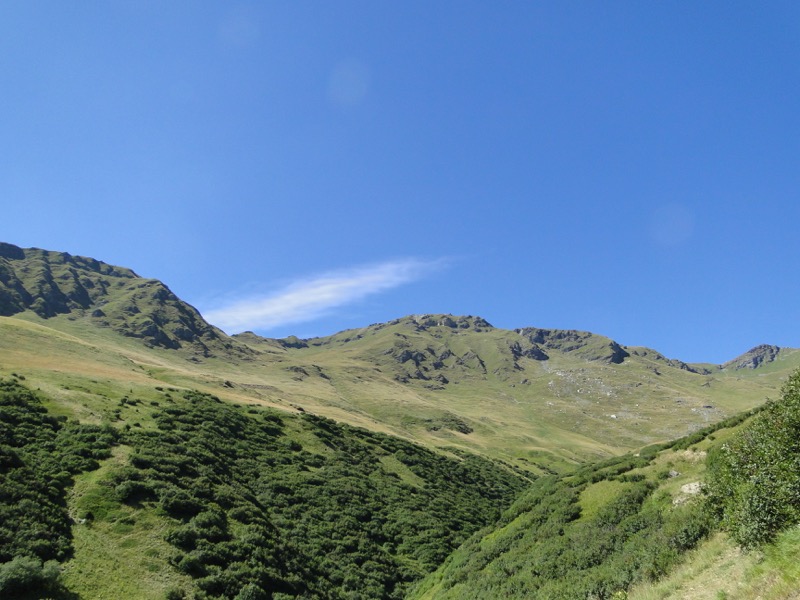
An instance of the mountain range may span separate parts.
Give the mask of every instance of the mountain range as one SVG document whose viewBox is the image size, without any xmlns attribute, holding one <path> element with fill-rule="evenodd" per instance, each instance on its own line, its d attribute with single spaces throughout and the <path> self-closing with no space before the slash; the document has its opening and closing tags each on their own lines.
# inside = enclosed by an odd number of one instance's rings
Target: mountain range
<svg viewBox="0 0 800 600">
<path fill-rule="evenodd" d="M 539 473 L 591 457 L 607 456 L 661 440 L 672 439 L 762 403 L 800 362 L 800 351 L 763 344 L 721 365 L 689 364 L 644 347 L 624 346 L 604 336 L 587 332 L 523 327 L 513 330 L 498 329 L 478 316 L 414 315 L 314 339 L 268 339 L 250 332 L 229 336 L 211 324 L 160 281 L 140 277 L 132 270 L 69 254 L 0 244 L 0 307 L 4 370 L 25 370 L 39 385 L 50 386 L 54 369 L 84 388 L 102 372 L 105 387 L 121 391 L 162 384 L 196 388 L 235 402 L 307 411 L 441 448 L 456 447 L 507 460 L 524 469 Z M 102 401 L 84 391 L 69 405 L 102 419 Z M 68 347 L 69 360 L 60 359 Z"/>
<path fill-rule="evenodd" d="M 444 314 L 412 315 L 319 338 L 266 338 L 250 332 L 227 336 L 158 280 L 142 278 L 129 269 L 66 253 L 0 244 L 0 591 L 5 597 L 34 598 L 250 599 L 327 598 L 333 599 L 490 597 L 615 598 L 631 584 L 664 576 L 681 557 L 714 532 L 696 498 L 714 440 L 726 440 L 800 367 L 800 350 L 761 344 L 723 364 L 688 363 L 646 347 L 624 345 L 599 334 L 568 329 L 496 328 L 481 317 Z M 566 559 L 583 575 L 563 576 Z M 730 548 L 714 537 L 720 555 Z"/>
</svg>

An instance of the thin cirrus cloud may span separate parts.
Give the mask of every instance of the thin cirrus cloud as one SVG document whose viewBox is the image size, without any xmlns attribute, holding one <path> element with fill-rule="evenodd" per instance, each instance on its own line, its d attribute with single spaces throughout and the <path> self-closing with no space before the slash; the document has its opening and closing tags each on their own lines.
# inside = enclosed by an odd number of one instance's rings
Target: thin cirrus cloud
<svg viewBox="0 0 800 600">
<path fill-rule="evenodd" d="M 404 259 L 325 273 L 293 282 L 281 289 L 263 296 L 252 296 L 232 302 L 224 306 L 204 313 L 206 320 L 226 331 L 233 332 L 256 329 L 267 330 L 287 325 L 312 321 L 330 314 L 336 309 L 359 301 L 367 297 L 420 279 L 443 266 L 444 260 L 425 261 L 417 259 Z"/>
</svg>

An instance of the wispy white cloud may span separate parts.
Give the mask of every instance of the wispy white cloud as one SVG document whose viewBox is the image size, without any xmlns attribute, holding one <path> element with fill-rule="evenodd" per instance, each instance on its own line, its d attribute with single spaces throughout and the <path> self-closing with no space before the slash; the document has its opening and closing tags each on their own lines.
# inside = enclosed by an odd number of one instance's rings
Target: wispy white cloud
<svg viewBox="0 0 800 600">
<path fill-rule="evenodd" d="M 281 326 L 311 321 L 326 316 L 338 308 L 358 301 L 370 296 L 419 279 L 444 266 L 445 260 L 426 261 L 415 259 L 403 259 L 325 273 L 293 282 L 281 289 L 265 295 L 235 300 L 224 306 L 203 313 L 206 320 L 228 332 L 236 332 L 255 329 L 267 330 Z"/>
</svg>

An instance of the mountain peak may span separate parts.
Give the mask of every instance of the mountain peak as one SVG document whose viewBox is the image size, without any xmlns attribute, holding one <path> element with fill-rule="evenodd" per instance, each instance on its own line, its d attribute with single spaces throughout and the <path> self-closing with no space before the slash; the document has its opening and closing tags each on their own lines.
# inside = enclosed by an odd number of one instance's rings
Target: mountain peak
<svg viewBox="0 0 800 600">
<path fill-rule="evenodd" d="M 188 344 L 205 354 L 209 352 L 208 343 L 220 341 L 223 334 L 205 321 L 196 309 L 182 301 L 161 281 L 142 278 L 130 269 L 113 266 L 94 259 L 34 248 L 23 249 L 11 244 L 0 243 L 0 316 L 10 316 L 30 310 L 44 320 L 66 314 L 92 319 L 97 325 L 109 327 L 127 336 L 140 338 L 149 345 L 176 349 Z"/>
<path fill-rule="evenodd" d="M 391 322 L 389 324 L 402 323 L 408 323 L 413 324 L 422 330 L 426 330 L 433 327 L 446 327 L 452 329 L 469 329 L 478 331 L 495 328 L 490 323 L 481 317 L 469 315 L 465 316 L 457 316 L 450 314 L 421 314 L 408 316 Z"/>
<path fill-rule="evenodd" d="M 753 348 L 741 355 L 721 365 L 722 369 L 731 369 L 735 370 L 744 369 L 754 369 L 774 361 L 777 357 L 781 349 L 776 345 L 761 344 Z"/>
</svg>

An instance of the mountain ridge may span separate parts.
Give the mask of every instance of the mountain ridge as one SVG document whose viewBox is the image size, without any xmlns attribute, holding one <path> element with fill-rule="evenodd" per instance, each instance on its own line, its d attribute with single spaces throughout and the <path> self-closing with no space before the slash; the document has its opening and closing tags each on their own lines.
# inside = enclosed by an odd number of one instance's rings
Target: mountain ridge
<svg viewBox="0 0 800 600">
<path fill-rule="evenodd" d="M 800 352 L 792 349 L 751 350 L 722 365 L 689 364 L 644 347 L 623 345 L 605 336 L 583 331 L 526 327 L 510 330 L 495 327 L 483 317 L 442 314 L 416 314 L 316 338 L 266 338 L 250 332 L 230 336 L 208 323 L 196 309 L 173 294 L 163 282 L 139 277 L 135 271 L 88 258 L 6 244 L 0 246 L 0 309 L 2 371 L 20 370 L 52 389 L 68 367 L 76 389 L 91 390 L 102 377 L 115 394 L 141 387 L 175 386 L 215 394 L 231 402 L 250 403 L 312 413 L 399 436 L 439 449 L 456 448 L 508 460 L 522 469 L 543 472 L 592 457 L 602 457 L 682 435 L 759 404 L 778 389 L 781 377 L 800 361 Z M 70 394 L 73 409 L 100 421 L 108 416 L 105 395 Z M 79 349 L 62 334 L 88 342 Z M 38 329 L 17 326 L 24 321 L 37 325 Z M 56 384 L 57 393 L 64 396 L 63 383 Z"/>
<path fill-rule="evenodd" d="M 99 470 L 76 475 L 75 489 L 59 488 L 51 503 L 62 507 L 58 525 L 75 536 L 75 560 L 66 562 L 64 582 L 70 589 L 108 589 L 85 597 L 133 597 L 151 600 L 200 588 L 211 598 L 229 598 L 276 579 L 289 597 L 298 597 L 306 581 L 313 589 L 337 589 L 345 568 L 359 574 L 366 556 L 381 558 L 368 571 L 387 575 L 369 582 L 362 597 L 389 597 L 440 564 L 443 569 L 420 583 L 439 597 L 454 597 L 439 585 L 453 580 L 444 557 L 466 538 L 468 552 L 516 489 L 555 478 L 575 484 L 563 527 L 579 515 L 576 532 L 586 525 L 601 500 L 630 500 L 659 503 L 664 516 L 671 513 L 684 485 L 695 485 L 699 470 L 689 449 L 728 417 L 741 420 L 778 390 L 786 374 L 800 366 L 800 350 L 762 344 L 721 365 L 689 364 L 642 346 L 628 346 L 593 332 L 526 327 L 502 330 L 478 315 L 416 314 L 316 338 L 267 338 L 248 332 L 228 337 L 160 282 L 89 258 L 0 244 L 0 379 L 13 402 L 28 394 L 35 425 L 79 454 L 101 432 L 119 441 L 96 448 Z M 242 531 L 262 531 L 275 542 L 275 557 L 302 547 L 321 566 L 314 573 L 268 558 L 242 571 L 223 553 L 235 548 L 240 565 L 265 544 Z M 529 552 L 514 550 L 530 528 L 505 532 L 501 527 L 485 535 L 528 560 Z M 642 466 L 675 439 L 688 434 L 681 451 L 663 455 L 651 468 Z M 38 468 L 34 451 L 8 456 L 32 471 Z M 464 492 L 458 517 L 446 503 L 456 486 Z M 147 547 L 150 554 L 130 554 L 122 539 Z M 246 478 L 231 486 L 232 465 Z M 123 564 L 121 581 L 105 575 Z M 107 552 L 96 552 L 99 539 L 110 540 Z M 448 559 L 457 566 L 466 554 L 461 550 Z M 650 510 L 652 531 L 658 533 L 658 515 Z M 527 510 L 529 495 L 520 495 L 517 504 Z M 422 467 L 441 463 L 442 474 Z M 483 516 L 463 525 L 478 508 Z M 669 495 L 647 491 L 661 485 Z M 160 582 L 140 575 L 158 572 Z M 339 544 L 332 559 L 329 541 Z"/>
<path fill-rule="evenodd" d="M 12 316 L 29 309 L 44 319 L 74 311 L 89 311 L 98 322 L 116 329 L 124 335 L 141 338 L 148 344 L 174 349 L 181 348 L 185 343 L 194 344 L 205 354 L 209 353 L 212 345 L 223 340 L 238 339 L 244 334 L 278 342 L 286 347 L 296 344 L 314 345 L 345 336 L 350 332 L 377 330 L 396 324 L 409 323 L 424 332 L 438 327 L 479 332 L 496 328 L 479 315 L 425 314 L 410 315 L 363 327 L 344 330 L 327 336 L 307 338 L 269 338 L 249 331 L 229 336 L 209 322 L 192 306 L 177 296 L 162 281 L 140 277 L 133 269 L 112 265 L 93 258 L 37 248 L 24 248 L 0 241 L 0 316 Z M 627 347 L 603 335 L 581 330 L 544 328 L 525 326 L 503 331 L 513 331 L 529 342 L 531 347 L 515 350 L 523 355 L 539 360 L 548 360 L 547 349 L 575 353 L 589 360 L 601 360 L 618 365 L 631 354 Z M 774 361 L 781 349 L 776 345 L 760 344 L 717 366 L 722 369 L 754 368 Z M 122 307 L 111 307 L 111 315 L 107 314 L 110 297 L 109 288 L 124 287 L 130 301 Z M 690 363 L 669 358 L 652 349 L 634 346 L 634 352 L 654 353 L 669 364 L 686 370 L 702 372 Z M 141 303 L 149 299 L 155 301 L 159 309 L 143 314 Z M 142 314 L 144 318 L 134 325 L 127 324 L 119 312 L 129 317 Z M 605 348 L 586 348 L 598 340 Z M 134 285 L 126 287 L 127 280 Z"/>
</svg>

